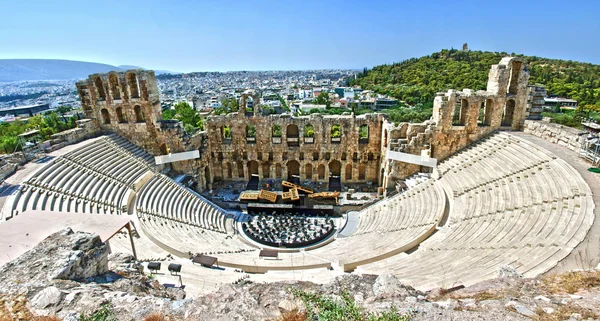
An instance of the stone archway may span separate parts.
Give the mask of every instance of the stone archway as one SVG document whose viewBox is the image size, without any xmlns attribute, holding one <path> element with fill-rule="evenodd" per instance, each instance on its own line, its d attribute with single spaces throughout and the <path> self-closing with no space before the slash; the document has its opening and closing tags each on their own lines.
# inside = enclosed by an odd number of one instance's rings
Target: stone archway
<svg viewBox="0 0 600 321">
<path fill-rule="evenodd" d="M 248 161 L 247 166 L 248 170 L 249 178 L 253 175 L 258 175 L 258 162 L 254 160 L 250 160 L 252 161 Z"/>
<path fill-rule="evenodd" d="M 298 161 L 294 160 L 291 160 L 287 162 L 287 178 L 288 180 L 292 178 L 294 176 L 299 176 L 300 174 L 300 165 Z"/>
<path fill-rule="evenodd" d="M 329 170 L 329 174 L 332 176 L 340 177 L 341 175 L 341 163 L 337 160 L 333 160 L 328 164 Z"/>
</svg>

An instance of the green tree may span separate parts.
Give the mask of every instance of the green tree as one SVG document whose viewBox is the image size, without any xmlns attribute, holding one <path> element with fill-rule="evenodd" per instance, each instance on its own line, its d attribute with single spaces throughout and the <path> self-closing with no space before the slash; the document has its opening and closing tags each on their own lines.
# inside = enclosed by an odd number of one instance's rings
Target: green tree
<svg viewBox="0 0 600 321">
<path fill-rule="evenodd" d="M 331 137 L 333 138 L 337 138 L 341 137 L 341 126 L 336 124 L 331 126 Z"/>
<path fill-rule="evenodd" d="M 238 111 L 240 107 L 237 98 L 233 97 L 229 98 L 224 99 L 222 103 L 221 102 L 222 107 L 227 113 L 231 112 Z"/>
<path fill-rule="evenodd" d="M 272 128 L 272 136 L 275 137 L 281 137 L 282 135 L 281 125 L 275 124 Z"/>
<path fill-rule="evenodd" d="M 256 130 L 255 126 L 251 125 L 248 125 L 247 133 L 247 137 L 256 137 Z"/>
</svg>

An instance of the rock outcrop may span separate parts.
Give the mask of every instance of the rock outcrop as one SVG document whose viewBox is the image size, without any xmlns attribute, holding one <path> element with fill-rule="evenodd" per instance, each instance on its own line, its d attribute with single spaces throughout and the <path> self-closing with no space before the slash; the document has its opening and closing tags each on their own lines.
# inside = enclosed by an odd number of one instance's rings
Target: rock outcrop
<svg viewBox="0 0 600 321">
<path fill-rule="evenodd" d="M 509 266 L 500 269 L 498 278 L 465 288 L 456 287 L 454 291 L 440 289 L 424 293 L 402 283 L 393 275 L 370 275 L 344 274 L 328 284 L 321 285 L 308 282 L 255 283 L 247 281 L 223 286 L 216 292 L 193 299 L 186 298 L 183 290 L 167 288 L 141 273 L 141 265 L 129 255 L 119 253 L 108 255 L 107 247 L 94 235 L 66 229 L 50 236 L 33 249 L 6 265 L 0 268 L 0 320 L 32 320 L 34 315 L 54 315 L 65 320 L 77 320 L 81 313 L 91 314 L 108 304 L 118 320 L 143 320 L 146 316 L 157 313 L 169 316 L 174 320 L 280 320 L 283 314 L 307 311 L 307 305 L 293 292 L 314 293 L 338 303 L 349 297 L 366 312 L 379 313 L 393 309 L 400 314 L 409 316 L 411 320 L 528 320 L 532 318 L 556 320 L 570 319 L 577 320 L 598 318 L 600 311 L 597 303 L 600 298 L 600 271 L 550 279 L 525 279 Z M 574 282 L 566 290 L 564 282 Z"/>
</svg>

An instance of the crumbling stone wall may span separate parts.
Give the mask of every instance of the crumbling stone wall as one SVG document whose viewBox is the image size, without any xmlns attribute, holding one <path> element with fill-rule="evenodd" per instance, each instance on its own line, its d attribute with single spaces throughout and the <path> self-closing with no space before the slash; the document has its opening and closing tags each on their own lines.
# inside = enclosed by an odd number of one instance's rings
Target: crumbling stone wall
<svg viewBox="0 0 600 321">
<path fill-rule="evenodd" d="M 526 120 L 523 129 L 524 132 L 544 139 L 556 144 L 569 148 L 570 150 L 578 152 L 581 147 L 580 137 L 581 131 L 574 128 L 568 127 L 558 124 L 551 123 L 547 121 L 542 121 Z"/>
<path fill-rule="evenodd" d="M 496 130 L 521 130 L 525 121 L 527 98 L 527 86 L 529 75 L 525 62 L 522 58 L 504 57 L 499 64 L 491 67 L 488 78 L 487 90 L 474 91 L 466 88 L 461 91 L 453 90 L 439 93 L 435 96 L 432 120 L 421 124 L 400 124 L 396 126 L 388 126 L 386 130 L 392 138 L 388 147 L 393 150 L 419 155 L 423 150 L 427 150 L 431 157 L 442 160 L 463 148 Z M 389 188 L 393 187 L 395 182 L 411 175 L 420 170 L 421 166 L 392 161 L 386 163 L 384 172 L 389 178 L 384 186 Z"/>
<path fill-rule="evenodd" d="M 154 71 L 137 70 L 90 75 L 87 80 L 76 83 L 85 114 L 99 130 L 116 132 L 154 155 L 199 150 L 201 158 L 169 164 L 173 169 L 193 176 L 200 190 L 209 189 L 216 180 L 248 180 L 254 173 L 262 179 L 275 178 L 287 179 L 296 174 L 302 180 L 327 181 L 330 175 L 339 175 L 343 183 L 362 183 L 369 182 L 388 188 L 394 187 L 396 182 L 421 170 L 420 166 L 386 159 L 386 152 L 390 150 L 433 157 L 442 160 L 473 142 L 496 130 L 522 130 L 525 118 L 529 74 L 524 59 L 505 56 L 498 65 L 493 65 L 489 73 L 487 90 L 475 91 L 468 89 L 438 93 L 435 98 L 432 119 L 421 124 L 403 123 L 397 125 L 390 123 L 383 114 L 328 116 L 316 114 L 308 116 L 274 115 L 262 116 L 258 107 L 259 97 L 254 91 L 244 92 L 239 110 L 226 115 L 208 117 L 205 123 L 206 131 L 192 136 L 187 135 L 178 121 L 163 121 Z M 253 112 L 247 112 L 244 105 L 249 96 L 255 102 Z M 368 126 L 368 139 L 359 139 L 360 126 Z M 341 126 L 341 138 L 332 137 L 331 130 L 334 125 Z M 305 137 L 306 125 L 312 125 L 315 137 Z M 280 126 L 281 136 L 273 135 L 273 126 Z M 253 138 L 247 133 L 252 125 L 256 133 Z"/>
<path fill-rule="evenodd" d="M 315 114 L 309 116 L 293 117 L 289 115 L 247 116 L 244 109 L 238 112 L 220 116 L 209 116 L 205 122 L 208 132 L 208 149 L 211 155 L 210 171 L 212 179 L 237 180 L 248 180 L 253 173 L 262 179 L 275 178 L 289 179 L 290 175 L 299 175 L 301 180 L 327 181 L 330 175 L 339 176 L 343 182 L 378 182 L 381 157 L 381 127 L 385 120 L 382 114 L 372 114 L 355 117 L 351 115 L 335 116 L 327 116 Z M 362 124 L 368 126 L 368 139 L 359 139 L 359 129 Z M 339 139 L 331 136 L 331 128 L 335 125 L 341 126 L 341 135 Z M 314 137 L 304 137 L 308 124 L 314 128 Z M 276 138 L 273 134 L 273 126 L 280 126 L 281 136 Z M 249 126 L 254 126 L 256 133 L 255 137 L 248 137 Z M 225 138 L 225 131 L 231 132 L 231 138 Z"/>
<path fill-rule="evenodd" d="M 87 80 L 81 81 L 76 84 L 86 118 L 90 119 L 103 131 L 115 132 L 154 155 L 160 155 L 165 153 L 160 146 L 171 140 L 169 135 L 162 135 L 160 130 L 162 117 L 162 112 L 159 99 L 159 94 L 154 71 L 138 70 L 130 70 L 125 72 L 112 72 L 105 74 L 91 74 Z M 181 149 L 180 145 L 176 144 L 170 149 L 174 152 Z"/>
</svg>

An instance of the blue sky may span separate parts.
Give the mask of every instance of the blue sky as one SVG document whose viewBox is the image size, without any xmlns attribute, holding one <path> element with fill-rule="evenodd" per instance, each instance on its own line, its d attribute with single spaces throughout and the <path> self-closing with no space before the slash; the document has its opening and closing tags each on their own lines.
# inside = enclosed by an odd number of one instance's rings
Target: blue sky
<svg viewBox="0 0 600 321">
<path fill-rule="evenodd" d="M 235 1 L 218 0 L 212 1 L 147 1 L 110 0 L 90 1 L 6 0 L 0 3 L 0 58 L 46 58 L 80 60 L 184 72 L 195 71 L 316 69 L 329 68 L 361 68 L 426 55 L 444 48 L 459 48 L 466 41 L 471 50 L 502 51 L 600 64 L 600 1 L 526 1 L 439 1 L 435 0 L 419 1 L 350 1 L 275 0 Z"/>
</svg>

